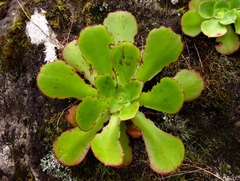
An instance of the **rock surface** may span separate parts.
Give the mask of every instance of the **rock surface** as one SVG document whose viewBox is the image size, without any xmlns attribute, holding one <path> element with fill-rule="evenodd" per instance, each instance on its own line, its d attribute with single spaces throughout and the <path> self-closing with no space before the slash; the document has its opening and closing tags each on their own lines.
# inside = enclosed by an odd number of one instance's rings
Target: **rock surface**
<svg viewBox="0 0 240 181">
<path fill-rule="evenodd" d="M 59 165 L 55 161 L 50 151 L 53 140 L 65 129 L 64 116 L 66 109 L 74 100 L 59 101 L 49 99 L 38 90 L 36 83 L 36 76 L 45 59 L 44 46 L 31 44 L 26 37 L 13 45 L 15 50 L 22 49 L 14 60 L 7 58 L 12 56 L 0 56 L 1 67 L 5 67 L 9 63 L 11 68 L 0 70 L 0 176 L 0 180 L 38 180 L 42 181 L 51 180 L 98 180 L 102 179 L 109 180 L 160 180 L 165 178 L 149 169 L 142 139 L 131 140 L 135 160 L 128 168 L 120 169 L 112 169 L 101 165 L 90 152 L 85 161 L 78 166 L 70 169 Z M 187 68 L 186 60 L 190 62 L 191 67 L 197 69 L 203 74 L 207 84 L 205 92 L 198 103 L 190 103 L 176 116 L 163 120 L 163 115 L 153 112 L 145 111 L 152 119 L 161 120 L 164 124 L 156 123 L 182 138 L 186 146 L 186 159 L 178 174 L 186 179 L 194 177 L 198 178 L 215 179 L 216 177 L 201 170 L 194 172 L 194 165 L 198 165 L 214 173 L 218 173 L 222 178 L 227 175 L 231 179 L 239 179 L 240 171 L 240 125 L 240 87 L 239 80 L 240 64 L 239 50 L 233 56 L 225 57 L 232 61 L 229 67 L 222 63 L 224 67 L 224 76 L 231 75 L 222 93 L 219 88 L 216 93 L 229 95 L 230 99 L 228 103 L 221 100 L 221 96 L 211 94 L 218 86 L 213 86 L 211 77 L 217 77 L 217 81 L 221 82 L 220 75 L 223 71 L 218 72 L 208 69 L 216 57 L 220 60 L 221 56 L 210 52 L 214 49 L 210 40 L 203 36 L 194 39 L 184 36 L 183 38 L 187 46 L 183 53 L 179 64 L 174 65 L 168 69 L 164 70 L 163 74 L 170 75 L 177 69 Z M 80 30 L 87 25 L 101 23 L 107 13 L 117 10 L 126 10 L 131 12 L 135 15 L 139 25 L 139 34 L 135 37 L 137 46 L 143 46 L 149 30 L 163 25 L 172 27 L 174 31 L 181 34 L 179 9 L 187 6 L 186 0 L 176 6 L 169 2 L 133 0 L 128 2 L 122 1 L 90 1 L 86 0 L 80 1 L 30 1 L 18 1 L 25 5 L 26 10 L 32 14 L 36 9 L 40 10 L 42 8 L 48 12 L 47 18 L 51 27 L 56 31 L 58 40 L 63 44 L 67 41 L 67 37 L 71 40 L 77 37 Z M 7 0 L 4 8 L 5 16 L 0 18 L 0 43 L 7 48 L 7 40 L 11 40 L 21 34 L 25 34 L 25 25 L 28 20 L 22 11 L 17 0 Z M 20 18 L 24 19 L 20 30 L 16 31 L 10 30 L 14 24 L 14 18 Z M 204 68 L 200 66 L 195 46 L 197 46 L 203 61 Z M 18 51 L 4 52 L 4 55 L 13 54 Z M 67 16 L 68 21 L 64 20 L 63 14 Z M 220 64 L 217 60 L 214 65 L 216 67 Z M 26 43 L 26 47 L 20 46 L 21 43 Z M 159 74 L 153 85 L 159 80 Z M 77 14 L 73 21 L 72 14 Z M 45 164 L 44 169 L 40 164 Z M 52 167 L 50 163 L 55 163 Z M 193 173 L 189 174 L 190 169 Z M 207 45 L 203 44 L 208 41 Z"/>
</svg>

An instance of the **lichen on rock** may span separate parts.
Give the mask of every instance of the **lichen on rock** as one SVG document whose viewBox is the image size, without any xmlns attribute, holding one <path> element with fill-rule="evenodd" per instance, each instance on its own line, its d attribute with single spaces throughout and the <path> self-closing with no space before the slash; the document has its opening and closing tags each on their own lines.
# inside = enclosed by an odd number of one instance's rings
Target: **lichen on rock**
<svg viewBox="0 0 240 181">
<path fill-rule="evenodd" d="M 44 44 L 45 48 L 45 59 L 44 59 L 46 63 L 52 62 L 57 59 L 55 48 L 59 49 L 63 48 L 63 47 L 56 38 L 56 36 L 53 31 L 48 25 L 48 21 L 46 19 L 45 14 L 46 12 L 42 10 L 40 13 L 37 11 L 36 10 L 32 16 L 31 15 L 31 19 L 28 23 L 27 21 L 26 30 L 26 32 L 28 36 L 31 40 L 31 43 L 38 45 L 42 43 Z"/>
</svg>

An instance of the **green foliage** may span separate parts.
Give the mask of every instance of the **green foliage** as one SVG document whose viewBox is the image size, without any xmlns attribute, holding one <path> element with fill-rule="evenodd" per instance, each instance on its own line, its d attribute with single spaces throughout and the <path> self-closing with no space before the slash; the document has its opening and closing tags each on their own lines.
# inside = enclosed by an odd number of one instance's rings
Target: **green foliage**
<svg viewBox="0 0 240 181">
<path fill-rule="evenodd" d="M 238 50 L 240 44 L 238 34 L 240 34 L 240 17 L 239 2 L 234 0 L 230 1 L 224 0 L 191 0 L 189 3 L 189 11 L 184 14 L 181 21 L 182 30 L 185 34 L 193 37 L 196 36 L 202 32 L 209 37 L 213 37 L 217 38 L 218 45 L 216 45 L 216 49 L 219 53 L 224 54 L 231 54 Z M 234 27 L 233 29 L 232 24 Z"/>
<path fill-rule="evenodd" d="M 54 0 L 52 5 L 53 5 L 50 10 L 46 15 L 47 21 L 48 19 L 49 24 L 55 31 L 59 30 L 66 29 L 70 26 L 71 23 L 70 18 L 71 14 L 69 9 L 68 6 L 65 5 L 63 0 Z M 40 0 L 38 3 L 42 3 Z"/>
<path fill-rule="evenodd" d="M 68 166 L 72 166 L 81 162 L 85 157 L 90 147 L 96 158 L 107 166 L 124 167 L 130 164 L 132 160 L 132 150 L 129 144 L 129 138 L 127 134 L 127 127 L 126 120 L 132 120 L 140 129 L 145 142 L 151 168 L 158 173 L 165 174 L 176 170 L 181 164 L 184 158 L 184 147 L 181 140 L 157 128 L 154 123 L 149 120 L 138 110 L 141 105 L 159 111 L 171 114 L 178 112 L 183 104 L 184 100 L 194 99 L 199 96 L 203 88 L 203 81 L 197 72 L 185 70 L 186 74 L 180 73 L 174 78 L 165 77 L 148 92 L 142 92 L 144 83 L 149 80 L 162 70 L 163 67 L 177 60 L 183 48 L 180 36 L 175 34 L 171 29 L 163 27 L 158 28 L 151 31 L 147 39 L 145 48 L 142 57 L 139 49 L 133 44 L 135 35 L 137 32 L 137 24 L 135 19 L 130 13 L 121 11 L 109 14 L 105 20 L 103 25 L 90 26 L 82 30 L 77 41 L 70 42 L 63 51 L 63 57 L 67 63 L 59 60 L 43 66 L 37 78 L 37 82 L 40 90 L 49 97 L 56 98 L 68 98 L 73 97 L 81 100 L 80 104 L 69 110 L 71 114 L 67 117 L 68 121 L 74 128 L 64 132 L 56 140 L 53 147 L 54 153 L 58 161 Z M 85 83 L 84 79 L 88 80 L 89 84 Z M 190 89 L 193 84 L 195 89 Z M 193 96 L 191 90 L 194 91 Z"/>
<path fill-rule="evenodd" d="M 184 101 L 190 101 L 196 99 L 200 95 L 202 90 L 204 89 L 204 85 L 201 77 L 200 74 L 199 74 L 192 70 L 191 71 L 187 70 L 183 70 L 179 72 L 178 72 L 176 76 L 173 78 L 180 84 L 184 91 Z"/>
</svg>

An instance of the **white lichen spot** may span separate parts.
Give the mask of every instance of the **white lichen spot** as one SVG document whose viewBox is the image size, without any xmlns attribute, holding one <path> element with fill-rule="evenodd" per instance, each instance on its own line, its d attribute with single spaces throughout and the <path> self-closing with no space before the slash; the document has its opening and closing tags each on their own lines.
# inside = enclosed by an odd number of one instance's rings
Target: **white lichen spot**
<svg viewBox="0 0 240 181">
<path fill-rule="evenodd" d="M 48 23 L 45 16 L 45 12 L 43 9 L 40 13 L 37 11 L 35 11 L 31 18 L 30 22 L 27 23 L 26 28 L 26 33 L 30 39 L 31 41 L 31 43 L 38 45 L 42 43 L 45 45 L 45 60 L 47 63 L 52 62 L 57 59 L 55 48 L 62 48 L 62 46 L 56 38 L 56 36 L 52 30 L 48 25 Z"/>
<path fill-rule="evenodd" d="M 42 169 L 42 171 L 47 173 L 47 174 L 57 178 L 58 179 L 62 181 L 76 181 L 76 179 L 71 177 L 71 170 L 69 168 L 62 165 L 58 162 L 54 156 L 53 152 L 51 150 L 47 155 L 42 158 L 41 161 L 40 165 Z"/>
</svg>

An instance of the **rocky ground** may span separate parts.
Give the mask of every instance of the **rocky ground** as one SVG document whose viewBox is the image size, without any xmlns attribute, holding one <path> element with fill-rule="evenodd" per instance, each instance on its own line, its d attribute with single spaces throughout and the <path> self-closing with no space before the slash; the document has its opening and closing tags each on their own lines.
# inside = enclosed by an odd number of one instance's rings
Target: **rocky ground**
<svg viewBox="0 0 240 181">
<path fill-rule="evenodd" d="M 195 38 L 191 38 L 182 34 L 180 24 L 181 16 L 187 9 L 188 0 L 180 2 L 167 0 L 131 0 L 127 1 L 91 0 L 6 0 L 0 2 L 0 113 L 0 177 L 1 181 L 10 180 L 38 180 L 42 181 L 69 180 L 236 180 L 240 180 L 240 55 L 240 51 L 228 56 L 217 54 L 214 47 L 216 41 L 201 35 Z M 182 110 L 176 115 L 166 115 L 146 109 L 142 111 L 157 124 L 160 128 L 181 138 L 186 148 L 186 155 L 183 165 L 175 172 L 168 175 L 160 175 L 151 170 L 149 166 L 142 138 L 131 140 L 134 158 L 132 164 L 126 168 L 116 168 L 106 167 L 96 160 L 91 151 L 80 165 L 70 168 L 62 166 L 56 162 L 51 151 L 53 141 L 58 136 L 68 127 L 65 121 L 66 109 L 76 101 L 72 99 L 66 100 L 55 100 L 47 98 L 38 89 L 36 83 L 36 77 L 41 66 L 45 63 L 46 58 L 44 42 L 38 45 L 31 43 L 30 39 L 26 34 L 26 25 L 30 20 L 31 15 L 36 11 L 45 11 L 46 18 L 58 41 L 63 46 L 68 42 L 76 38 L 80 30 L 86 26 L 101 23 L 108 13 L 118 10 L 125 10 L 131 12 L 137 20 L 139 29 L 135 44 L 139 47 L 143 46 L 148 33 L 151 29 L 163 26 L 171 27 L 174 31 L 182 36 L 185 48 L 178 62 L 172 64 L 155 77 L 147 86 L 155 85 L 162 76 L 173 76 L 179 69 L 188 68 L 195 69 L 201 73 L 205 81 L 206 87 L 201 97 L 195 101 L 185 104 Z M 61 45 L 56 50 L 56 56 L 61 59 Z"/>
</svg>

